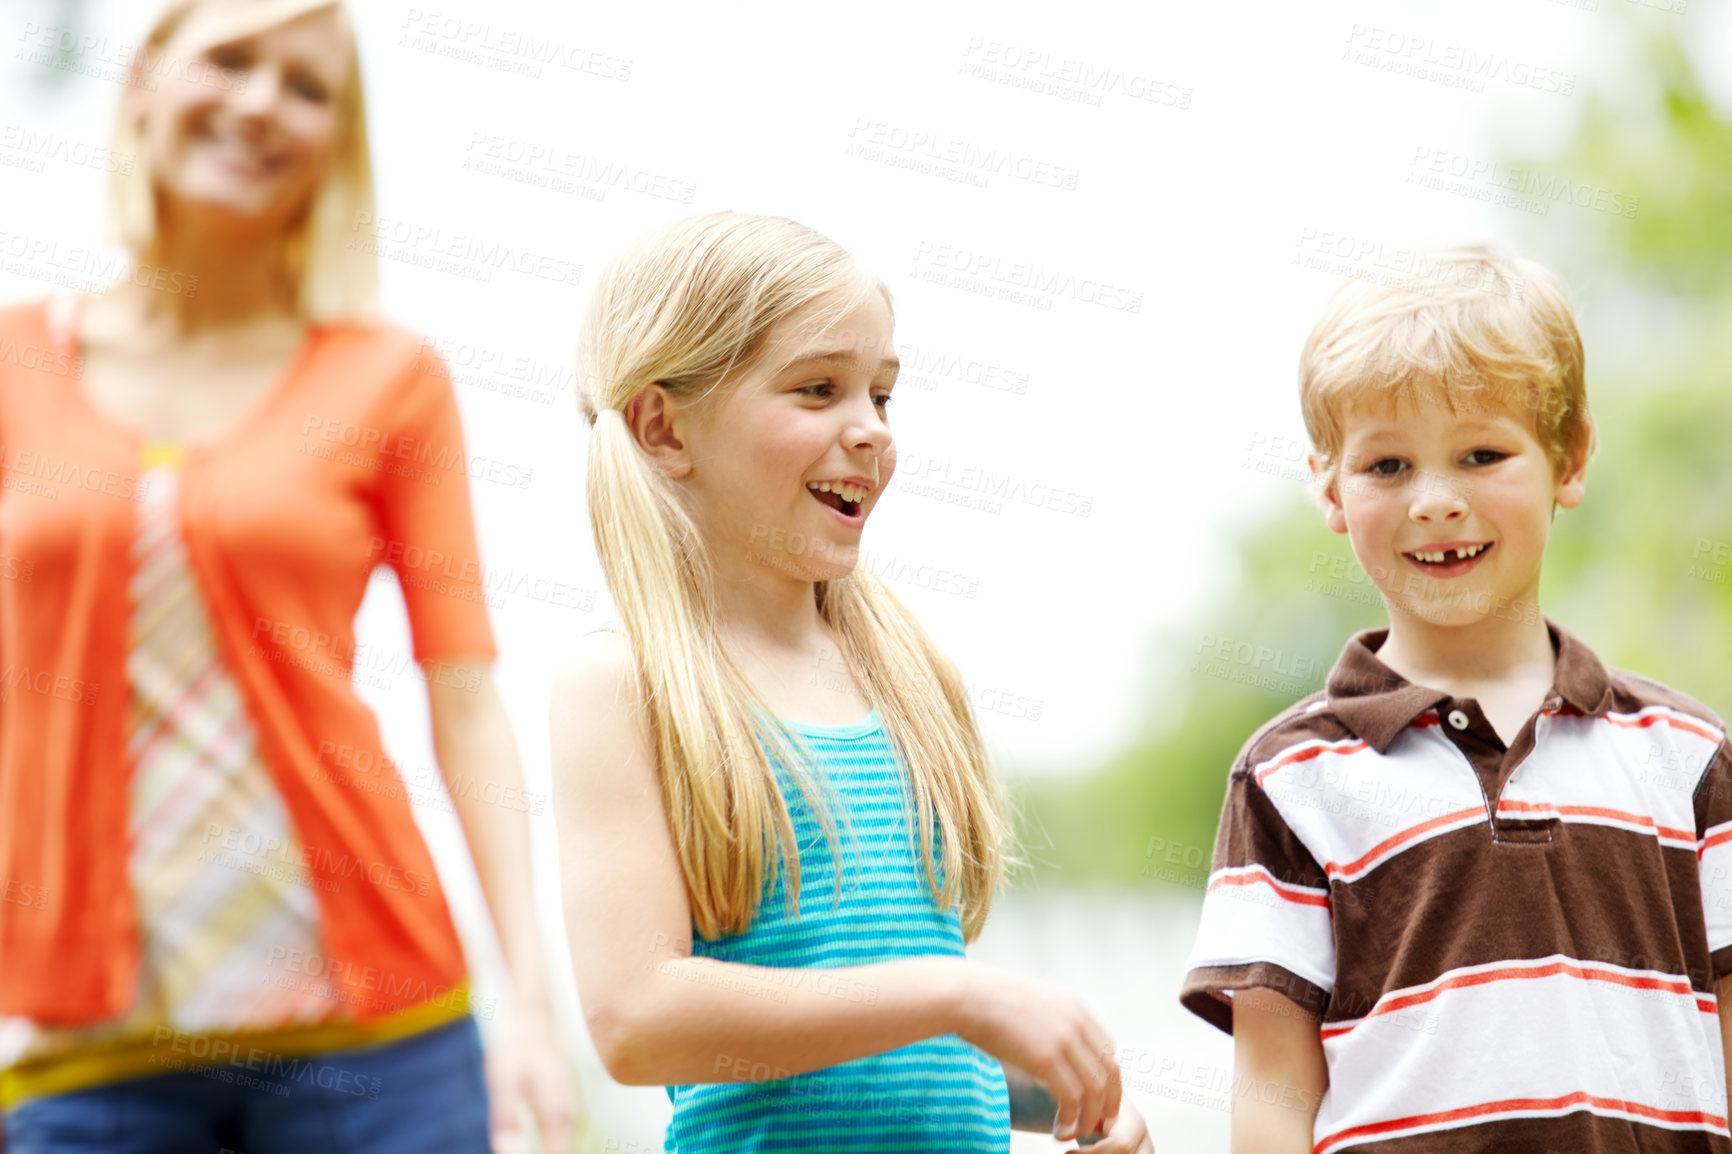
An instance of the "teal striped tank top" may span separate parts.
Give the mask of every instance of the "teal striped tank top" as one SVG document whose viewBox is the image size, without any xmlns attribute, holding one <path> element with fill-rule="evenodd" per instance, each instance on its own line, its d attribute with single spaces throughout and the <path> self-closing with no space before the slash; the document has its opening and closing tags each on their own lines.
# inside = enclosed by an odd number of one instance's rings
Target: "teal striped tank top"
<svg viewBox="0 0 1732 1154">
<path fill-rule="evenodd" d="M 836 856 L 804 794 L 777 764 L 798 842 L 801 879 L 798 919 L 779 875 L 747 932 L 707 942 L 693 932 L 694 955 L 789 970 L 788 987 L 815 981 L 794 971 L 853 966 L 915 956 L 964 954 L 959 912 L 938 912 L 904 811 L 906 780 L 875 709 L 863 721 L 839 727 L 782 722 L 802 739 L 834 794 Z M 954 1035 L 941 1035 L 883 1053 L 783 1079 L 667 1087 L 674 1107 L 663 1150 L 682 1153 L 955 1151 L 961 1154 L 1005 1154 L 1010 1136 L 1006 1087 L 1000 1063 Z M 879 995 L 872 984 L 836 975 L 823 981 L 834 996 L 869 1003 Z"/>
</svg>

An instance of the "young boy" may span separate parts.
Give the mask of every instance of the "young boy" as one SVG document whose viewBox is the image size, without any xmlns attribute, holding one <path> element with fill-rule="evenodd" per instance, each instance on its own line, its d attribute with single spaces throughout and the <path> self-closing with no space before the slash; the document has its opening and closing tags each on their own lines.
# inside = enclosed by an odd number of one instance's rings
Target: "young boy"
<svg viewBox="0 0 1732 1154">
<path fill-rule="evenodd" d="M 1390 626 L 1352 637 L 1322 690 L 1280 714 L 1248 740 L 1232 771 L 1201 922 L 1181 997 L 1186 1007 L 1235 1036 L 1234 1154 L 1684 1151 L 1730 1154 L 1722 1028 L 1732 998 L 1732 818 L 1732 768 L 1720 719 L 1698 702 L 1655 682 L 1612 668 L 1537 608 L 1541 560 L 1555 508 L 1578 505 L 1595 436 L 1584 398 L 1581 341 L 1557 282 L 1539 266 L 1470 247 L 1426 256 L 1423 279 L 1399 286 L 1351 282 L 1332 298 L 1301 356 L 1301 395 L 1325 517 L 1382 593 Z"/>
</svg>

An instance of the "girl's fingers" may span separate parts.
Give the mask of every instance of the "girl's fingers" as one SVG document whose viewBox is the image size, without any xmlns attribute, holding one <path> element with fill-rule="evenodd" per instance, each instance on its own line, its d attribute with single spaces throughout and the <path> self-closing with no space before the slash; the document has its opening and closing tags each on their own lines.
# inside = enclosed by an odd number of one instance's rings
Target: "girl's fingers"
<svg viewBox="0 0 1732 1154">
<path fill-rule="evenodd" d="M 1085 1088 L 1077 1073 L 1066 1059 L 1062 1058 L 1042 1073 L 1041 1079 L 1058 1104 L 1054 1136 L 1067 1136 L 1076 1131 L 1083 1103 Z"/>
<path fill-rule="evenodd" d="M 1079 1138 L 1099 1132 L 1104 1093 L 1099 1071 L 1086 1051 L 1072 1050 L 1071 1060 L 1082 1083 L 1082 1100 L 1077 1120 L 1078 1124 L 1075 1137 Z"/>
<path fill-rule="evenodd" d="M 1120 1088 L 1120 1071 L 1116 1057 L 1116 1048 L 1110 1037 L 1099 1025 L 1091 1020 L 1091 1042 L 1111 1085 L 1109 1113 L 1116 1114 Z"/>
<path fill-rule="evenodd" d="M 1068 1154 L 1153 1154 L 1153 1146 L 1139 1115 L 1116 1119 L 1112 1126 L 1105 1129 L 1107 1137 L 1091 1145 L 1079 1139 L 1075 1150 Z"/>
<path fill-rule="evenodd" d="M 1072 1060 L 1085 1085 L 1085 1101 L 1080 1121 L 1082 1134 L 1106 1131 L 1105 1121 L 1118 1113 L 1118 1069 L 1103 1060 L 1102 1051 L 1084 1041 L 1072 1051 Z"/>
</svg>

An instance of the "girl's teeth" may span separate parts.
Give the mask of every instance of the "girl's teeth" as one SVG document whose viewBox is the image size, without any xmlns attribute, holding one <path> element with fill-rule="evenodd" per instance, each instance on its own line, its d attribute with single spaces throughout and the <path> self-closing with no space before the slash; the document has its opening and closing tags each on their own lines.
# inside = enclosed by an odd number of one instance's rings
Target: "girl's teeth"
<svg viewBox="0 0 1732 1154">
<path fill-rule="evenodd" d="M 865 492 L 863 488 L 851 486 L 842 483 L 822 482 L 808 483 L 808 488 L 820 492 L 834 492 L 850 503 L 858 502 L 863 499 Z"/>
</svg>

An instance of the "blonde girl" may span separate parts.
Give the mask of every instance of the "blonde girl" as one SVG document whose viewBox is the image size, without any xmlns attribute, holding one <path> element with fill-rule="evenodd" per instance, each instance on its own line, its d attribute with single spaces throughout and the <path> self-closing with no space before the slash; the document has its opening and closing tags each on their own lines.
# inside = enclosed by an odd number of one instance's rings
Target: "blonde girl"
<svg viewBox="0 0 1732 1154">
<path fill-rule="evenodd" d="M 836 243 L 790 220 L 725 213 L 680 221 L 650 234 L 607 266 L 593 295 L 581 338 L 581 407 L 591 423 L 588 496 L 597 549 L 619 615 L 615 626 L 586 636 L 553 685 L 553 752 L 571 953 L 590 1032 L 609 1071 L 623 1083 L 667 1085 L 673 1108 L 668 1150 L 1005 1150 L 1012 1124 L 1065 1137 L 1109 1131 L 1101 1151 L 1150 1150 L 1141 1121 L 1122 1096 L 1109 1038 L 1073 997 L 963 956 L 984 922 L 1003 869 L 1003 817 L 961 678 L 916 620 L 857 558 L 861 532 L 891 477 L 896 456 L 887 413 L 897 372 L 888 291 Z"/>
</svg>

